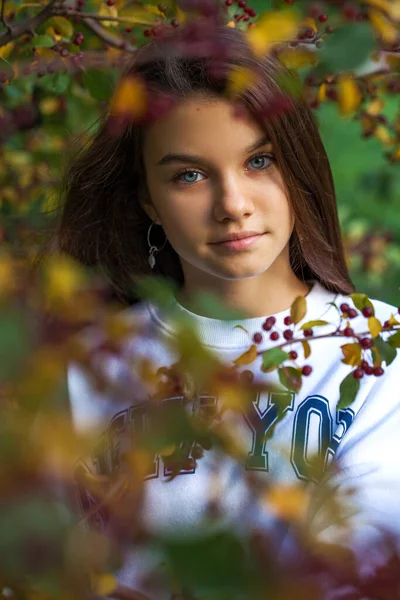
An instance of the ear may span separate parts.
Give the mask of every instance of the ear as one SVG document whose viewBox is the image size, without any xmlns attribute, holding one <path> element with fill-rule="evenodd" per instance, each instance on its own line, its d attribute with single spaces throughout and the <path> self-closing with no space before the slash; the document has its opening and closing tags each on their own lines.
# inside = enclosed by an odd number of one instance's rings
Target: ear
<svg viewBox="0 0 400 600">
<path fill-rule="evenodd" d="M 143 209 L 151 220 L 157 224 L 161 225 L 161 221 L 157 212 L 153 204 L 149 194 L 146 185 L 146 188 L 139 193 L 139 201 Z"/>
</svg>

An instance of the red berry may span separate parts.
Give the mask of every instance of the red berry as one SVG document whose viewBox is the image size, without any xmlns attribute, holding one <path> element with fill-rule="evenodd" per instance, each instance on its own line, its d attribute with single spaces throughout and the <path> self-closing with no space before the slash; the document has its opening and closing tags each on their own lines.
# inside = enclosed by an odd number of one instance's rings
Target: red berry
<svg viewBox="0 0 400 600">
<path fill-rule="evenodd" d="M 310 375 L 312 371 L 312 367 L 309 365 L 304 365 L 302 369 L 302 374 L 306 376 L 308 376 Z"/>
<path fill-rule="evenodd" d="M 255 9 L 254 8 L 250 8 L 246 11 L 249 16 L 253 18 L 254 17 L 258 14 L 257 13 Z"/>
<path fill-rule="evenodd" d="M 279 339 L 279 333 L 275 331 L 270 334 L 270 339 L 273 341 L 275 341 Z"/>
<path fill-rule="evenodd" d="M 380 367 L 378 366 L 373 369 L 373 374 L 377 377 L 378 377 L 384 374 L 384 370 Z"/>
<path fill-rule="evenodd" d="M 293 1 L 295 0 L 284 0 L 286 4 L 293 4 Z"/>
<path fill-rule="evenodd" d="M 244 8 L 246 5 L 246 0 L 238 0 L 238 2 L 237 3 L 240 8 Z"/>
<path fill-rule="evenodd" d="M 343 13 L 346 18 L 350 20 L 354 19 L 358 13 L 358 10 L 356 6 L 351 4 L 346 4 L 343 8 Z"/>
<path fill-rule="evenodd" d="M 343 331 L 344 335 L 348 337 L 350 337 L 354 335 L 354 332 L 352 328 L 348 327 L 346 327 Z"/>
<path fill-rule="evenodd" d="M 293 331 L 292 331 L 288 329 L 283 332 L 283 337 L 287 340 L 289 340 L 293 338 Z"/>
<path fill-rule="evenodd" d="M 284 323 L 287 327 L 288 326 L 292 324 L 292 320 L 290 316 L 286 316 L 284 319 Z"/>
<path fill-rule="evenodd" d="M 328 18 L 328 15 L 326 14 L 320 14 L 318 18 L 321 23 L 326 22 Z"/>
<path fill-rule="evenodd" d="M 383 327 L 390 327 L 390 325 L 389 321 L 385 321 Z"/>
<path fill-rule="evenodd" d="M 132 27 L 126 27 L 125 30 L 126 33 L 131 33 L 132 31 Z"/>
<path fill-rule="evenodd" d="M 353 371 L 353 377 L 356 379 L 361 379 L 364 375 L 364 373 L 363 369 L 359 368 L 357 368 L 357 369 Z"/>
<path fill-rule="evenodd" d="M 314 37 L 315 33 L 313 29 L 312 28 L 308 28 L 305 32 L 305 36 L 306 38 L 311 39 Z"/>
<path fill-rule="evenodd" d="M 312 337 L 314 332 L 313 331 L 312 329 L 305 329 L 304 332 L 304 336 L 307 337 Z"/>
<path fill-rule="evenodd" d="M 111 6 L 115 5 L 115 0 L 107 0 L 106 3 L 107 5 L 111 7 Z"/>
<path fill-rule="evenodd" d="M 298 357 L 298 356 L 297 352 L 292 350 L 293 351 L 290 351 L 289 355 L 292 360 L 296 360 Z"/>
<path fill-rule="evenodd" d="M 398 307 L 398 312 L 400 315 L 400 307 Z"/>
<path fill-rule="evenodd" d="M 225 5 L 229 7 L 230 6 L 233 4 L 233 0 L 225 0 Z"/>
<path fill-rule="evenodd" d="M 350 311 L 350 306 L 346 303 L 342 303 L 340 306 L 340 311 L 341 309 L 342 313 L 348 313 L 349 309 Z"/>
<path fill-rule="evenodd" d="M 144 36 L 146 37 L 150 37 L 152 33 L 150 29 L 145 29 L 143 32 Z"/>
<path fill-rule="evenodd" d="M 372 375 L 374 371 L 374 368 L 371 366 L 366 366 L 364 370 L 366 375 Z"/>
<path fill-rule="evenodd" d="M 254 375 L 251 370 L 246 369 L 240 374 L 240 378 L 242 381 L 251 383 L 254 379 Z"/>
<path fill-rule="evenodd" d="M 69 54 L 68 50 L 65 48 L 61 50 L 60 55 L 63 57 L 67 57 Z"/>
<path fill-rule="evenodd" d="M 360 340 L 360 343 L 363 349 L 370 349 L 374 344 L 372 339 L 371 338 L 365 337 Z"/>
<path fill-rule="evenodd" d="M 350 319 L 357 317 L 358 313 L 354 308 L 350 308 L 350 309 L 347 314 Z"/>
<path fill-rule="evenodd" d="M 334 30 L 332 25 L 328 25 L 327 27 L 326 25 L 325 32 L 329 34 L 333 33 Z"/>
<path fill-rule="evenodd" d="M 171 20 L 171 23 L 172 27 L 177 28 L 179 26 L 179 22 L 178 19 L 175 18 Z"/>
<path fill-rule="evenodd" d="M 261 333 L 257 332 L 258 333 L 255 333 L 253 337 L 253 341 L 257 344 L 261 343 L 263 337 Z"/>
<path fill-rule="evenodd" d="M 363 360 L 362 361 L 360 367 L 365 370 L 369 365 L 369 363 L 367 361 Z"/>
<path fill-rule="evenodd" d="M 362 313 L 364 317 L 368 318 L 372 316 L 373 315 L 373 311 L 371 307 L 370 306 L 366 306 L 362 309 Z"/>
</svg>

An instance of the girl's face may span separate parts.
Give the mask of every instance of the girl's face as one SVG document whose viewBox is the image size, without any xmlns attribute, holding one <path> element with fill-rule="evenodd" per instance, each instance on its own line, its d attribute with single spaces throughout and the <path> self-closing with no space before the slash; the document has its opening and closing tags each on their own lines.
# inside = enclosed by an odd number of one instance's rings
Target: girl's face
<svg viewBox="0 0 400 600">
<path fill-rule="evenodd" d="M 171 245 L 180 257 L 186 287 L 201 285 L 220 287 L 224 285 L 223 280 L 236 280 L 255 277 L 270 269 L 277 275 L 287 272 L 289 263 L 289 241 L 294 225 L 294 218 L 274 156 L 274 150 L 259 125 L 249 117 L 239 119 L 234 116 L 231 103 L 224 99 L 203 99 L 199 97 L 183 101 L 147 129 L 144 141 L 143 154 L 150 200 L 145 204 L 146 213 L 162 227 Z M 230 234 L 250 230 L 263 234 L 248 249 L 231 251 L 220 245 L 213 244 Z M 156 239 L 162 244 L 163 236 L 153 228 L 151 232 Z"/>
</svg>

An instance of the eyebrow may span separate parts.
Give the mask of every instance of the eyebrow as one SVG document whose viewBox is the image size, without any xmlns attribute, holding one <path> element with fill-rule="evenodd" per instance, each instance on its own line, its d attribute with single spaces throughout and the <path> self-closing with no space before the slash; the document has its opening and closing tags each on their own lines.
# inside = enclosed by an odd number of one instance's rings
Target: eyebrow
<svg viewBox="0 0 400 600">
<path fill-rule="evenodd" d="M 157 166 L 165 165 L 176 162 L 182 163 L 193 162 L 204 165 L 208 163 L 207 159 L 197 155 L 183 154 L 168 153 L 161 158 L 157 163 Z M 263 135 L 263 137 L 258 140 L 244 151 L 246 154 L 250 153 L 271 142 L 267 135 Z"/>
</svg>

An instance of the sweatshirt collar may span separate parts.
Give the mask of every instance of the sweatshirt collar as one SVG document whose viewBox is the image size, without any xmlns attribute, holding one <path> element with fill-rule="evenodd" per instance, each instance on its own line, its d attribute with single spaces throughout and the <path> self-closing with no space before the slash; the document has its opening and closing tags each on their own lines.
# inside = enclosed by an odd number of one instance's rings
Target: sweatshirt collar
<svg viewBox="0 0 400 600">
<path fill-rule="evenodd" d="M 202 316 L 192 312 L 184 307 L 172 295 L 171 300 L 171 307 L 181 319 L 189 321 L 203 345 L 218 349 L 229 349 L 248 348 L 255 332 L 262 332 L 264 340 L 259 346 L 267 348 L 277 344 L 269 339 L 269 333 L 262 330 L 262 325 L 268 316 L 274 316 L 276 320 L 276 326 L 280 332 L 287 328 L 283 322 L 284 317 L 290 314 L 290 306 L 272 315 L 236 320 L 221 320 Z M 318 319 L 324 319 L 328 311 L 332 308 L 329 303 L 334 302 L 337 295 L 324 288 L 317 280 L 311 281 L 312 287 L 305 297 L 307 304 L 307 312 L 302 322 Z M 176 335 L 173 319 L 169 319 L 167 314 L 158 306 L 146 301 L 146 305 L 153 321 L 165 334 L 172 336 Z M 242 327 L 234 327 L 238 324 Z M 242 328 L 248 331 L 248 335 Z"/>
</svg>

